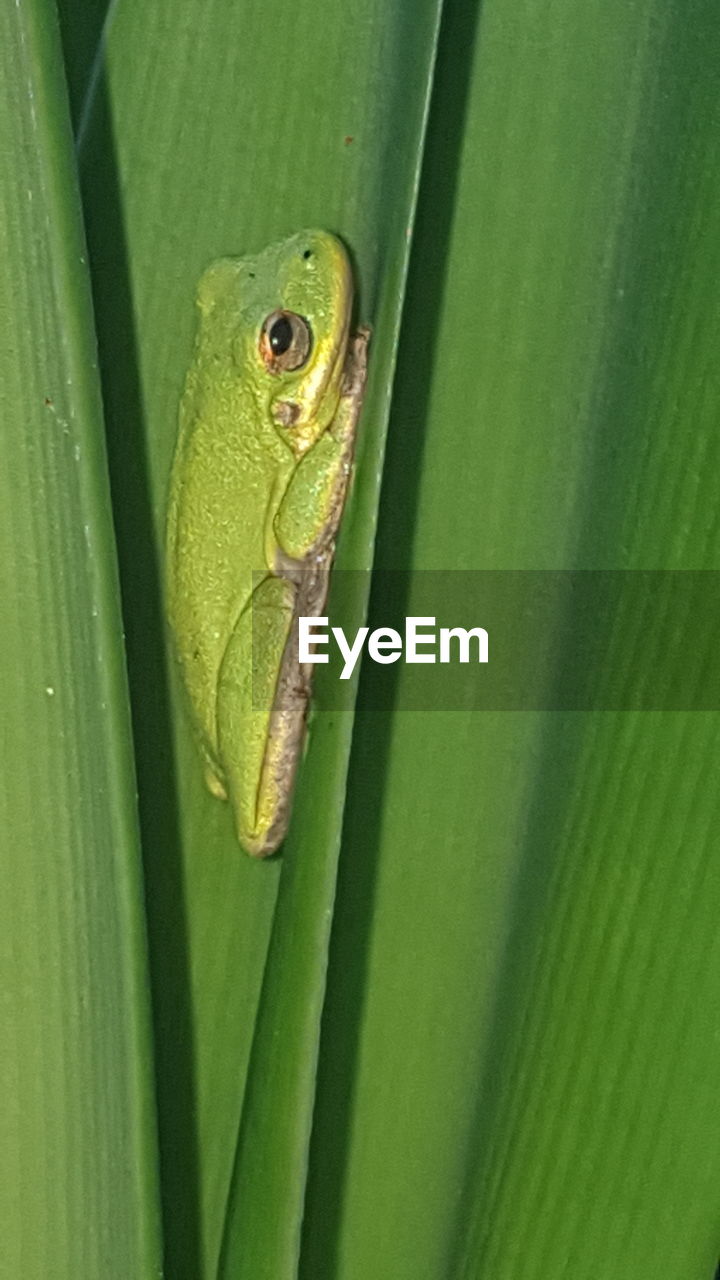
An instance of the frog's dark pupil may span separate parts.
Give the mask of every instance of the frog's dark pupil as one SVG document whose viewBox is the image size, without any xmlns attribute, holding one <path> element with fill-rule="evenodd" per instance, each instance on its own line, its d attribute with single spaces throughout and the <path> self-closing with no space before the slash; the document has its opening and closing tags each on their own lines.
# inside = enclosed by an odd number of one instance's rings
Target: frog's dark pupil
<svg viewBox="0 0 720 1280">
<path fill-rule="evenodd" d="M 293 337 L 293 329 L 290 320 L 285 316 L 281 316 L 273 322 L 269 334 L 269 339 L 271 350 L 275 356 L 280 356 L 286 353 L 289 349 L 292 343 Z"/>
</svg>

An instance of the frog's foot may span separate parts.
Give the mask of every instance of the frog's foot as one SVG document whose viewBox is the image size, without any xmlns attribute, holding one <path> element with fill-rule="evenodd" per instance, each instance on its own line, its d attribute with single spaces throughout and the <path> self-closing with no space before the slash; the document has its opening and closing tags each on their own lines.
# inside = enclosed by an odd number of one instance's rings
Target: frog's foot
<svg viewBox="0 0 720 1280">
<path fill-rule="evenodd" d="M 216 798 L 224 801 L 228 799 L 228 794 L 224 785 L 211 766 L 207 764 L 204 775 L 206 785 L 211 794 Z"/>
</svg>

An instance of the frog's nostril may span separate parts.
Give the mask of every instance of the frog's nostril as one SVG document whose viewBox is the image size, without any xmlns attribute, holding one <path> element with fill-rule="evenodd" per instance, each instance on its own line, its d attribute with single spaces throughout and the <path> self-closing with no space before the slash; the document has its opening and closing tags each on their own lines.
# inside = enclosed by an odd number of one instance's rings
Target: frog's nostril
<svg viewBox="0 0 720 1280">
<path fill-rule="evenodd" d="M 312 256 L 312 252 L 310 249 L 306 249 L 303 254 L 303 258 L 308 261 Z"/>
</svg>

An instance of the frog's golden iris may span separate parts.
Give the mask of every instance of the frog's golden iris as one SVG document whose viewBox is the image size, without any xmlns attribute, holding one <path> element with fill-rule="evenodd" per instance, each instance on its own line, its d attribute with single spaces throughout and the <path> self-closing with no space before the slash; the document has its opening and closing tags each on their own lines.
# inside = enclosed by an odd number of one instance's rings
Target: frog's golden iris
<svg viewBox="0 0 720 1280">
<path fill-rule="evenodd" d="M 278 310 L 271 313 L 263 323 L 259 344 L 261 357 L 270 373 L 290 372 L 302 368 L 308 360 L 312 345 L 312 337 L 309 324 L 304 318 L 292 312 Z"/>
</svg>

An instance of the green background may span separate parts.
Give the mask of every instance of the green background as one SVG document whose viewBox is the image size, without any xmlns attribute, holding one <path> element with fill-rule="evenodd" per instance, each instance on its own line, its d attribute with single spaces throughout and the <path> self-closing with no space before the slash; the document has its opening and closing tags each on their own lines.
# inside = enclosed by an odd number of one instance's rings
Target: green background
<svg viewBox="0 0 720 1280">
<path fill-rule="evenodd" d="M 363 670 L 336 711 L 316 711 L 283 857 L 259 865 L 239 854 L 227 810 L 206 792 L 168 652 L 161 600 L 163 522 L 179 395 L 192 344 L 194 284 L 212 257 L 255 250 L 306 225 L 326 226 L 346 239 L 356 268 L 359 319 L 373 326 L 369 392 L 336 563 L 344 569 L 715 569 L 719 567 L 720 14 L 711 0 L 357 0 L 303 0 L 282 10 L 228 0 L 91 1 L 19 0 L 0 14 L 0 418 L 5 446 L 0 482 L 2 954 L 0 1277 L 151 1277 L 260 1280 L 710 1280 L 719 1254 L 720 887 L 717 713 L 404 711 L 402 666 L 394 666 L 386 708 L 372 703 L 372 671 Z M 632 587 L 609 625 L 599 669 L 637 689 L 648 678 L 663 632 L 641 632 Z M 389 578 L 358 573 L 336 606 L 347 628 L 386 621 Z"/>
</svg>

